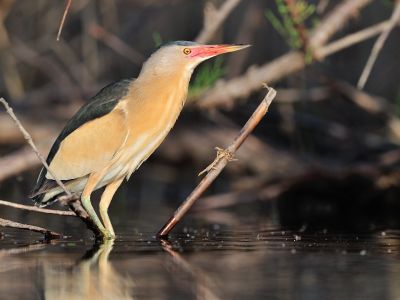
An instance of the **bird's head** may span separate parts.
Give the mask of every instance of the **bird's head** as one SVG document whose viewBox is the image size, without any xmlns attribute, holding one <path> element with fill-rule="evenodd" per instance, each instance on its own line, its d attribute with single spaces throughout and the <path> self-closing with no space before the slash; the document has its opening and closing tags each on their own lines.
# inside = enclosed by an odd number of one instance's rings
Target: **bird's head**
<svg viewBox="0 0 400 300">
<path fill-rule="evenodd" d="M 154 52 L 145 64 L 143 68 L 145 70 L 150 70 L 156 75 L 171 74 L 175 74 L 178 72 L 184 72 L 190 75 L 198 64 L 210 58 L 223 54 L 240 50 L 248 47 L 251 45 L 232 45 L 228 44 L 206 45 L 193 42 L 183 41 L 175 41 L 163 45 L 158 50 Z"/>
</svg>

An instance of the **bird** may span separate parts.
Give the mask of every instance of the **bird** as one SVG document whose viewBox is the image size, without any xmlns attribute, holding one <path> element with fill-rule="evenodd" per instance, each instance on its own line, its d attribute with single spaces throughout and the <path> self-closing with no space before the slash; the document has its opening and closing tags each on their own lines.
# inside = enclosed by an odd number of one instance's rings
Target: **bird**
<svg viewBox="0 0 400 300">
<path fill-rule="evenodd" d="M 56 183 L 56 178 L 62 181 L 71 193 L 79 195 L 83 207 L 97 227 L 105 240 L 115 238 L 115 233 L 108 214 L 108 209 L 114 195 L 124 180 L 129 178 L 158 147 L 173 127 L 186 101 L 190 79 L 195 68 L 202 62 L 215 56 L 244 49 L 251 45 L 221 44 L 210 45 L 187 41 L 175 41 L 161 45 L 144 63 L 136 79 L 124 79 L 110 84 L 102 89 L 84 105 L 78 111 L 67 123 L 53 144 L 46 159 L 50 172 L 43 167 L 38 176 L 33 192 L 30 196 L 37 206 L 44 207 L 56 202 L 66 192 Z M 91 203 L 91 192 L 104 187 L 99 204 L 100 220 Z"/>
</svg>

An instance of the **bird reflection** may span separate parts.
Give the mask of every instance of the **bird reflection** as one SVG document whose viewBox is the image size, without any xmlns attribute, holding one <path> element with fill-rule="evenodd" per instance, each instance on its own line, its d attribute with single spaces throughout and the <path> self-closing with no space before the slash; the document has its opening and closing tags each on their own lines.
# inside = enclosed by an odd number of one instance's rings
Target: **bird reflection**
<svg viewBox="0 0 400 300">
<path fill-rule="evenodd" d="M 98 300 L 103 299 L 135 299 L 130 295 L 134 284 L 130 278 L 124 277 L 115 270 L 108 259 L 113 247 L 113 241 L 108 241 L 99 245 L 95 245 L 84 257 L 77 265 L 69 269 L 55 267 L 54 264 L 44 267 L 45 299 L 54 299 L 61 300 L 66 299 L 70 300 L 77 299 L 94 299 Z"/>
</svg>

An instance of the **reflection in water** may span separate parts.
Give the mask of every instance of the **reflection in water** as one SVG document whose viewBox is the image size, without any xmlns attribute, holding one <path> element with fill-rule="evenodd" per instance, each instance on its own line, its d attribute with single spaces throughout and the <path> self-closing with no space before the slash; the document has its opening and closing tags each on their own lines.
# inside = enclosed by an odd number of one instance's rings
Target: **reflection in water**
<svg viewBox="0 0 400 300">
<path fill-rule="evenodd" d="M 128 277 L 124 277 L 115 270 L 109 261 L 109 255 L 113 248 L 113 241 L 108 241 L 103 244 L 94 246 L 77 265 L 68 270 L 57 268 L 52 265 L 44 265 L 44 282 L 45 298 L 61 300 L 66 299 L 70 300 L 73 299 L 122 299 L 133 299 L 131 292 L 133 285 L 132 280 Z"/>
<path fill-rule="evenodd" d="M 172 259 L 172 261 L 179 270 L 176 271 L 172 268 L 169 269 L 171 274 L 173 278 L 176 278 L 175 274 L 183 273 L 183 275 L 186 279 L 184 286 L 192 287 L 192 291 L 197 299 L 201 299 L 214 300 L 220 299 L 210 287 L 217 288 L 212 283 L 210 279 L 200 270 L 196 268 L 183 258 L 179 253 L 174 250 L 172 246 L 169 242 L 165 240 L 161 240 L 161 244 L 166 253 L 168 253 Z"/>
</svg>

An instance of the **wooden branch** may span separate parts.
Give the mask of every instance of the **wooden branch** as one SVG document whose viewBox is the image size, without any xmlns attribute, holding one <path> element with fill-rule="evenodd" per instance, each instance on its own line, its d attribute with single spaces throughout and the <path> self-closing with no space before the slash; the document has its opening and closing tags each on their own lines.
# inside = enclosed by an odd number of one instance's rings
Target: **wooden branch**
<svg viewBox="0 0 400 300">
<path fill-rule="evenodd" d="M 389 22 L 376 41 L 373 47 L 370 55 L 361 75 L 358 82 L 357 86 L 360 90 L 364 88 L 367 81 L 378 56 L 382 49 L 390 33 L 398 24 L 400 20 L 400 1 L 397 1 L 393 12 Z"/>
<path fill-rule="evenodd" d="M 195 41 L 199 43 L 206 43 L 210 41 L 222 24 L 233 10 L 240 2 L 242 0 L 226 0 L 217 11 L 212 5 L 211 1 L 206 5 L 208 5 L 205 10 L 205 15 L 203 28 L 196 38 Z"/>
<path fill-rule="evenodd" d="M 270 105 L 276 95 L 276 91 L 272 88 L 268 88 L 268 93 L 241 130 L 239 134 L 228 148 L 223 151 L 224 155 L 218 155 L 216 160 L 211 165 L 207 174 L 199 184 L 179 207 L 168 221 L 160 230 L 156 236 L 160 238 L 166 237 L 169 233 L 184 216 L 191 207 L 218 176 L 228 163 L 233 158 L 235 153 L 261 120 L 267 112 Z"/>
<path fill-rule="evenodd" d="M 16 222 L 0 218 L 0 226 L 11 228 L 13 228 L 27 230 L 40 233 L 44 235 L 46 240 L 57 238 L 61 238 L 63 236 L 62 235 L 56 232 L 51 231 L 45 228 L 40 227 Z"/>
<path fill-rule="evenodd" d="M 11 207 L 24 210 L 36 212 L 41 213 L 57 215 L 62 216 L 71 216 L 76 217 L 76 215 L 74 212 L 70 211 L 55 210 L 51 209 L 46 209 L 33 206 L 19 204 L 6 201 L 2 200 L 0 200 L 0 205 L 5 206 Z"/>
<path fill-rule="evenodd" d="M 330 43 L 327 45 L 315 50 L 317 58 L 321 60 L 330 55 L 361 42 L 371 38 L 377 35 L 383 31 L 387 26 L 390 21 L 384 21 L 374 25 L 373 25 L 357 32 L 346 36 L 335 41 Z"/>
<path fill-rule="evenodd" d="M 59 41 L 65 21 L 71 5 L 72 4 L 72 0 L 67 0 L 63 15 L 60 23 L 58 31 L 56 40 Z"/>
<path fill-rule="evenodd" d="M 328 42 L 333 35 L 344 27 L 350 19 L 356 15 L 360 10 L 372 2 L 372 0 L 346 0 L 339 3 L 335 8 L 317 27 L 312 34 L 310 40 L 310 44 L 311 48 L 315 49 L 320 47 Z"/>
</svg>

